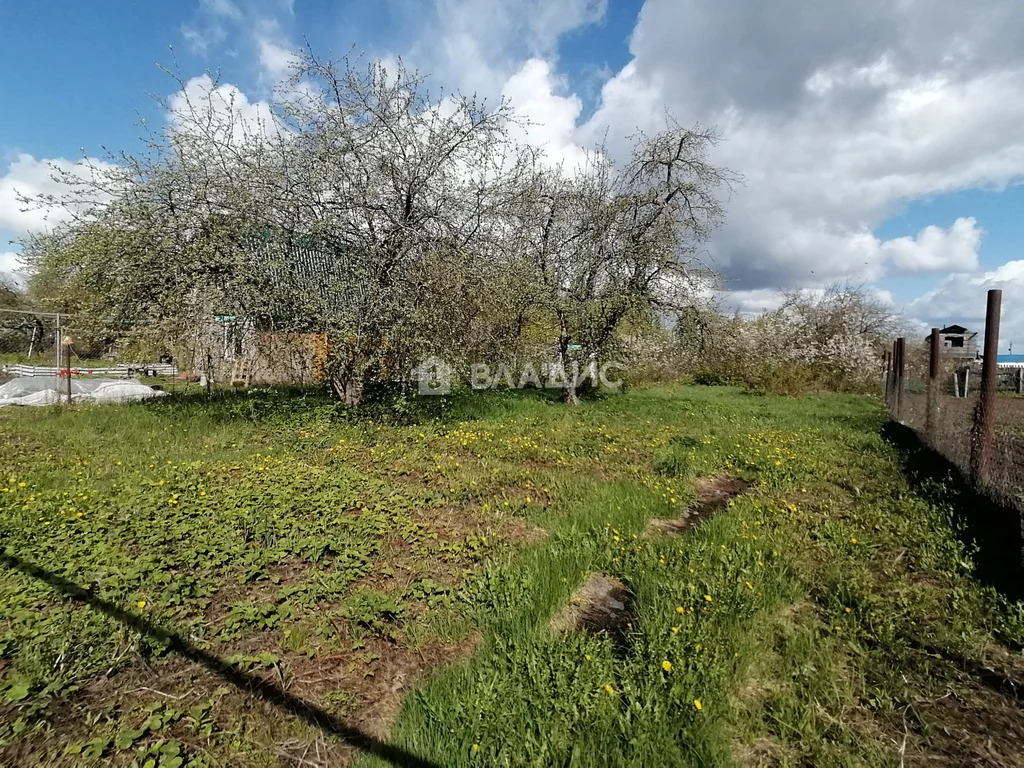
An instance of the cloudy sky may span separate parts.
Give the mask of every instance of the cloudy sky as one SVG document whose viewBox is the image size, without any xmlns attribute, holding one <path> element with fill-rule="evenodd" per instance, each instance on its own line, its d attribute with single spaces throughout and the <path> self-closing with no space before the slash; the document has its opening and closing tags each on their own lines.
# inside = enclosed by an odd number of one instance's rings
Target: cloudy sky
<svg viewBox="0 0 1024 768">
<path fill-rule="evenodd" d="M 383 0 L 372 3 L 317 0 L 199 0 L 147 4 L 140 14 L 120 0 L 0 2 L 0 270 L 16 267 L 17 238 L 45 224 L 39 212 L 20 212 L 14 190 L 30 193 L 50 189 L 47 162 L 70 165 L 83 155 L 103 157 L 104 149 L 139 149 L 137 121 L 167 119 L 154 97 L 172 99 L 179 86 L 161 68 L 173 69 L 186 84 L 212 70 L 255 110 L 287 69 L 290 53 L 306 39 L 317 51 L 403 58 L 442 87 L 509 99 L 535 123 L 528 138 L 568 160 L 604 138 L 614 153 L 637 128 L 658 128 L 668 110 L 682 122 L 716 125 L 725 137 L 717 159 L 746 178 L 730 197 L 728 224 L 716 235 L 707 255 L 726 276 L 733 305 L 752 312 L 771 305 L 782 288 L 819 286 L 837 278 L 869 283 L 920 324 L 981 324 L 987 288 L 1004 289 L 1003 348 L 1014 339 L 1024 351 L 1024 32 L 1024 3 L 1014 0 L 862 0 L 845 3 L 727 0 Z"/>
</svg>

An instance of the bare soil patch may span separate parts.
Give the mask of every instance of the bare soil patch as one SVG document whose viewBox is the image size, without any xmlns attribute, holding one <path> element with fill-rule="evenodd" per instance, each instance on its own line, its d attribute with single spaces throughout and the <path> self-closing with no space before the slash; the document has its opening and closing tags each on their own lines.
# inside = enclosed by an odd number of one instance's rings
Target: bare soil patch
<svg viewBox="0 0 1024 768">
<path fill-rule="evenodd" d="M 737 476 L 729 474 L 719 474 L 700 478 L 695 481 L 696 501 L 677 518 L 653 519 L 649 524 L 647 534 L 660 533 L 668 535 L 680 535 L 703 519 L 711 516 L 726 506 L 731 499 L 744 492 L 752 484 Z"/>
<path fill-rule="evenodd" d="M 606 633 L 617 646 L 624 644 L 626 633 L 631 627 L 634 620 L 634 613 L 632 607 L 633 595 L 623 582 L 604 573 L 594 572 L 588 575 L 584 582 L 573 594 L 569 602 L 550 622 L 551 629 L 557 632 L 582 631 L 592 633 Z"/>
</svg>

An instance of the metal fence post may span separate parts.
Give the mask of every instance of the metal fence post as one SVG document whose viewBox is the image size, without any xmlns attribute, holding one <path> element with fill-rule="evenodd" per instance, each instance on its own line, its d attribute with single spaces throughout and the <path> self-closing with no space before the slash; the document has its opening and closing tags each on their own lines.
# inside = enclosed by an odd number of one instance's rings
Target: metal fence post
<svg viewBox="0 0 1024 768">
<path fill-rule="evenodd" d="M 895 378 L 896 382 L 895 401 L 895 417 L 897 422 L 901 422 L 905 379 L 905 339 L 901 337 L 896 340 L 896 374 Z"/>
<path fill-rule="evenodd" d="M 887 394 L 887 404 L 890 415 L 895 415 L 896 370 L 897 350 L 897 343 L 894 339 L 889 355 L 890 363 L 890 373 Z"/>
<path fill-rule="evenodd" d="M 61 326 L 61 315 L 57 313 L 56 318 L 55 341 L 55 352 L 56 358 L 55 363 L 58 373 L 58 377 L 61 369 L 63 352 L 62 349 L 62 344 L 63 336 Z"/>
<path fill-rule="evenodd" d="M 988 290 L 985 330 L 984 353 L 979 401 L 975 411 L 974 426 L 975 438 L 972 442 L 971 469 L 973 479 L 976 484 L 984 484 L 988 478 L 995 446 L 996 402 L 998 367 L 997 361 L 1001 304 L 1001 289 Z"/>
<path fill-rule="evenodd" d="M 929 374 L 926 398 L 926 436 L 934 445 L 937 441 L 937 413 L 939 401 L 939 383 L 941 347 L 939 343 L 939 328 L 931 328 L 929 352 Z"/>
<path fill-rule="evenodd" d="M 65 366 L 64 371 L 66 378 L 66 396 L 68 405 L 72 404 L 72 374 L 71 369 L 72 359 L 71 337 L 65 333 L 61 341 L 61 345 L 64 351 L 63 354 Z"/>
</svg>

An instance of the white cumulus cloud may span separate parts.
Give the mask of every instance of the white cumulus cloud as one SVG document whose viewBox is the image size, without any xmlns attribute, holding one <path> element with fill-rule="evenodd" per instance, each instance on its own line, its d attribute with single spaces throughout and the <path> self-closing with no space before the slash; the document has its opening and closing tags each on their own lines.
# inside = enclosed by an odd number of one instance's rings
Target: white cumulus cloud
<svg viewBox="0 0 1024 768">
<path fill-rule="evenodd" d="M 933 225 L 925 228 L 915 237 L 901 237 L 881 243 L 882 252 L 889 257 L 896 267 L 911 272 L 968 271 L 978 268 L 978 250 L 982 237 L 982 231 L 978 228 L 976 220 L 971 217 L 957 219 L 947 230 Z"/>
<path fill-rule="evenodd" d="M 90 166 L 102 169 L 113 167 L 103 161 L 93 158 L 77 161 L 61 158 L 43 159 L 24 153 L 18 153 L 0 177 L 0 229 L 9 232 L 16 238 L 20 238 L 32 232 L 38 232 L 68 220 L 71 214 L 62 207 L 23 202 L 22 198 L 36 199 L 41 196 L 51 196 L 58 199 L 70 190 L 54 176 L 62 172 L 85 178 L 89 177 L 92 172 Z"/>
<path fill-rule="evenodd" d="M 1005 350 L 1009 343 L 1014 342 L 1015 350 L 1024 351 L 1024 281 L 1024 260 L 1014 260 L 1005 263 L 994 269 L 972 273 L 954 273 L 944 277 L 935 288 L 909 304 L 907 310 L 912 317 L 921 319 L 928 327 L 957 323 L 978 331 L 983 331 L 986 311 L 987 292 L 993 288 L 1003 291 L 1001 320 L 1000 349 Z"/>
</svg>

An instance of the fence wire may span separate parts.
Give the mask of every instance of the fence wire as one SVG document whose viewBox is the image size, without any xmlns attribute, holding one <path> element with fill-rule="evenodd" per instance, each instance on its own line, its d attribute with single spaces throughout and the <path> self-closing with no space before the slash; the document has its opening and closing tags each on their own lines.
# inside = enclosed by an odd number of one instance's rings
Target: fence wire
<svg viewBox="0 0 1024 768">
<path fill-rule="evenodd" d="M 30 377 L 90 378 L 94 377 L 125 378 L 162 376 L 170 377 L 179 375 L 179 369 L 172 355 L 127 346 L 124 342 L 125 334 L 116 336 L 96 332 L 96 324 L 79 317 L 4 307 L 0 307 L 0 385 L 15 378 Z"/>
<path fill-rule="evenodd" d="M 1024 510 L 1024 363 L 999 362 L 995 353 L 997 337 L 985 349 L 996 359 L 988 366 L 983 365 L 983 355 L 968 356 L 946 348 L 934 348 L 927 341 L 911 344 L 899 339 L 887 357 L 887 369 L 884 377 L 886 402 L 891 416 L 917 433 L 922 442 L 947 458 L 976 486 L 1002 501 Z M 988 394 L 983 393 L 986 373 L 994 379 Z M 986 415 L 983 401 L 990 400 L 990 410 Z M 932 363 L 933 349 L 938 358 Z"/>
</svg>

